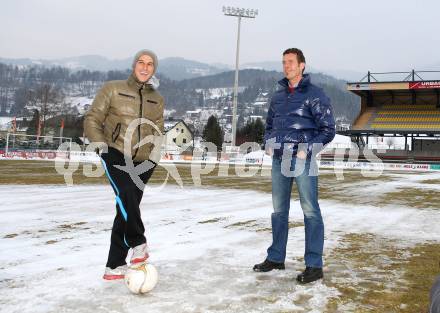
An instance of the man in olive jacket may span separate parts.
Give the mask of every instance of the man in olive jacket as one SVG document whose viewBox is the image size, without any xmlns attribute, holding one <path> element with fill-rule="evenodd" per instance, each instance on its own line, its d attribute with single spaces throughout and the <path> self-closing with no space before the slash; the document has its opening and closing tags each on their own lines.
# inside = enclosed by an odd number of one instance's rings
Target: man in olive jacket
<svg viewBox="0 0 440 313">
<path fill-rule="evenodd" d="M 160 140 L 145 140 L 149 138 L 162 138 L 163 126 L 164 101 L 162 97 L 155 89 L 155 79 L 153 75 L 157 69 L 158 61 L 157 56 L 150 50 L 141 50 L 135 55 L 132 66 L 133 72 L 127 80 L 106 82 L 99 91 L 86 115 L 84 125 L 85 133 L 89 140 L 98 146 L 103 166 L 116 196 L 116 214 L 112 230 L 110 248 L 104 276 L 103 278 L 108 280 L 124 278 L 126 267 L 126 258 L 131 247 L 132 249 L 131 263 L 145 262 L 148 257 L 146 240 L 139 206 L 143 195 L 143 188 L 153 173 L 154 168 L 160 157 Z M 150 162 L 147 170 L 141 173 L 133 181 L 133 169 L 145 161 Z M 139 177 L 143 184 L 136 184 Z"/>
</svg>

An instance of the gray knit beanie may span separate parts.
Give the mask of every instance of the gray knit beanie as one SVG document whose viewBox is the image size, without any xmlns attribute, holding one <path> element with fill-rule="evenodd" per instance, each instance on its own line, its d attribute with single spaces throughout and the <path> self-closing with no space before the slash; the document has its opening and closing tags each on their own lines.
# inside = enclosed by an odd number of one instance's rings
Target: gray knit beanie
<svg viewBox="0 0 440 313">
<path fill-rule="evenodd" d="M 136 63 L 142 55 L 146 55 L 150 56 L 153 60 L 154 66 L 154 73 L 156 72 L 158 65 L 158 59 L 155 53 L 150 50 L 144 49 L 136 53 L 135 57 L 134 57 L 132 65 L 132 69 L 134 70 Z"/>
</svg>

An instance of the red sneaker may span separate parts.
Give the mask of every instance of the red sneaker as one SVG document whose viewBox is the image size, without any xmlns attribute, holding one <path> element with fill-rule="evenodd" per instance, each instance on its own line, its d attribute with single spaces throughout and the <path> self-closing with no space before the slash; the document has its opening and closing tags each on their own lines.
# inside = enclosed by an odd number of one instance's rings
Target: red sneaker
<svg viewBox="0 0 440 313">
<path fill-rule="evenodd" d="M 124 279 L 126 271 L 127 271 L 127 265 L 123 265 L 113 269 L 109 268 L 111 267 L 106 267 L 105 272 L 103 276 L 103 279 L 108 280 L 113 280 Z"/>
<path fill-rule="evenodd" d="M 147 260 L 149 256 L 148 252 L 148 248 L 146 243 L 144 243 L 133 248 L 133 253 L 131 257 L 130 263 L 133 264 L 139 263 L 143 262 Z"/>
</svg>

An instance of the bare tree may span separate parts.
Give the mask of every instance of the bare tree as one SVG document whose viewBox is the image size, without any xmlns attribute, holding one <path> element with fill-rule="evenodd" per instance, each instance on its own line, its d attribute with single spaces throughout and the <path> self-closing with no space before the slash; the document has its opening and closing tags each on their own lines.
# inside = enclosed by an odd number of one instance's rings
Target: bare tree
<svg viewBox="0 0 440 313">
<path fill-rule="evenodd" d="M 391 146 L 394 145 L 395 141 L 396 140 L 392 137 L 387 137 L 386 142 L 387 145 L 390 150 L 391 148 Z"/>
<path fill-rule="evenodd" d="M 38 110 L 42 119 L 42 127 L 41 131 L 44 136 L 45 134 L 45 125 L 47 119 L 54 116 L 63 111 L 63 108 L 65 104 L 65 96 L 60 89 L 51 84 L 45 83 L 37 86 L 33 89 L 28 91 L 27 96 L 27 105 L 29 109 L 34 109 Z"/>
<path fill-rule="evenodd" d="M 6 115 L 9 99 L 9 93 L 10 89 L 11 88 L 7 87 L 0 86 L 0 115 Z"/>
</svg>

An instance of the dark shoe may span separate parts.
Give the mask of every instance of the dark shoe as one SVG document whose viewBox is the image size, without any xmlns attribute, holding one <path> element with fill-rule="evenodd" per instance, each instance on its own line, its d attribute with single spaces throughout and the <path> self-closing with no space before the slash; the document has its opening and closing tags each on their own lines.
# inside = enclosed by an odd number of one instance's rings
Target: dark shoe
<svg viewBox="0 0 440 313">
<path fill-rule="evenodd" d="M 296 277 L 297 281 L 303 284 L 309 283 L 323 278 L 323 273 L 322 268 L 306 267 L 305 271 L 304 271 Z"/>
<path fill-rule="evenodd" d="M 270 271 L 274 269 L 283 270 L 285 269 L 285 264 L 283 263 L 279 263 L 270 261 L 270 260 L 267 259 L 262 263 L 254 265 L 253 270 L 256 272 L 266 272 Z"/>
</svg>

